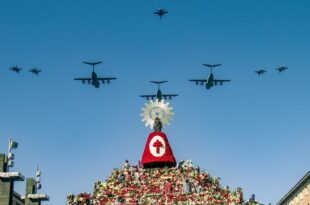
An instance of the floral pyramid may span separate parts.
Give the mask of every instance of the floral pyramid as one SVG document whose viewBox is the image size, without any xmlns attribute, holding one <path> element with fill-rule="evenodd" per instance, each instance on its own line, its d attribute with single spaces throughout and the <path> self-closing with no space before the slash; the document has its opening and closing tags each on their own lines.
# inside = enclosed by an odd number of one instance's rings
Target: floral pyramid
<svg viewBox="0 0 310 205">
<path fill-rule="evenodd" d="M 171 205 L 182 204 L 186 205 L 197 204 L 243 204 L 243 194 L 240 187 L 233 191 L 226 187 L 222 187 L 219 182 L 219 178 L 210 176 L 208 172 L 199 170 L 201 169 L 192 165 L 191 161 L 183 161 L 179 163 L 177 167 L 155 168 L 143 169 L 138 166 L 132 166 L 126 161 L 121 169 L 114 169 L 109 177 L 104 181 L 99 181 L 95 183 L 94 189 L 93 193 L 83 193 L 76 195 L 68 194 L 67 201 L 67 205 L 121 205 L 126 204 L 131 205 L 142 204 L 140 205 L 152 204 L 157 205 L 166 204 Z"/>
</svg>

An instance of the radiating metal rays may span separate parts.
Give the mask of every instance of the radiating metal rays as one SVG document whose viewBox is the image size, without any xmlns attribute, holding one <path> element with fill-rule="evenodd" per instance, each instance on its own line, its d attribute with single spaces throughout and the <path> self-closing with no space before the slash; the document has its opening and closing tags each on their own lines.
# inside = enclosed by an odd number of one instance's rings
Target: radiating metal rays
<svg viewBox="0 0 310 205">
<path fill-rule="evenodd" d="M 150 127 L 150 129 L 153 129 L 155 118 L 158 117 L 161 121 L 163 126 L 168 125 L 169 125 L 173 114 L 172 109 L 174 108 L 170 107 L 169 106 L 169 102 L 165 102 L 165 100 L 158 101 L 160 100 L 156 99 L 155 101 L 151 100 L 150 99 L 149 104 L 147 103 L 145 103 L 145 107 L 143 108 L 142 109 L 143 112 L 141 113 L 142 121 L 146 124 L 144 125 Z"/>
</svg>

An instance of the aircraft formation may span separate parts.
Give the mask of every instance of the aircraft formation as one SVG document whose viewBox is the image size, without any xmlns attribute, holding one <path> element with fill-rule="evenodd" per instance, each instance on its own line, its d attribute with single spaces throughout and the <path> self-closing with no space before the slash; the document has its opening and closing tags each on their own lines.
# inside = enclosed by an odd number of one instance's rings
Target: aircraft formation
<svg viewBox="0 0 310 205">
<path fill-rule="evenodd" d="M 11 69 L 11 71 L 16 73 L 19 74 L 23 69 L 17 66 L 13 66 L 9 68 L 10 71 Z M 41 72 L 43 71 L 37 68 L 33 68 L 28 71 L 35 75 L 39 75 L 40 71 Z"/>
<path fill-rule="evenodd" d="M 278 73 L 284 72 L 284 71 L 288 69 L 288 67 L 284 65 L 278 67 L 274 70 L 278 71 Z M 255 71 L 254 72 L 258 75 L 262 75 L 267 72 L 267 71 L 262 68 L 259 69 Z"/>
<path fill-rule="evenodd" d="M 85 84 L 91 85 L 96 88 L 100 88 L 100 84 L 109 84 L 112 80 L 116 80 L 116 77 L 99 77 L 95 70 L 95 66 L 102 63 L 102 61 L 98 61 L 94 62 L 82 62 L 92 67 L 92 71 L 89 77 L 78 77 L 73 79 L 79 81 Z M 197 85 L 206 86 L 204 87 L 208 90 L 215 86 L 219 85 L 223 85 L 225 83 L 232 81 L 229 79 L 219 79 L 214 77 L 213 69 L 222 66 L 222 64 L 201 64 L 211 70 L 207 77 L 195 79 L 191 79 L 188 81 L 193 82 Z M 156 94 L 149 94 L 141 95 L 139 96 L 147 100 L 152 99 L 157 99 L 160 101 L 163 99 L 167 100 L 171 100 L 173 98 L 178 96 L 178 94 L 163 94 L 160 89 L 160 85 L 169 81 L 149 81 L 152 83 L 157 84 L 158 88 Z M 165 8 L 160 8 L 153 12 L 153 14 L 158 16 L 161 20 L 168 12 Z M 8 69 L 18 74 L 24 69 L 17 66 L 13 66 Z M 264 68 L 260 68 L 254 71 L 259 77 L 267 72 Z M 37 68 L 33 68 L 28 71 L 35 75 L 39 75 L 39 73 L 43 71 Z M 276 68 L 275 70 L 281 73 L 288 69 L 288 67 L 284 65 Z"/>
<path fill-rule="evenodd" d="M 190 79 L 189 81 L 201 86 L 205 85 L 206 89 L 210 90 L 213 86 L 222 85 L 227 82 L 231 82 L 231 80 L 227 79 L 218 79 L 214 77 L 213 70 L 215 68 L 216 68 L 223 65 L 221 64 L 201 64 L 204 66 L 210 68 L 210 72 L 208 76 L 206 78 L 194 79 Z M 84 77 L 74 78 L 74 80 L 76 80 L 80 81 L 84 84 L 86 83 L 95 87 L 95 88 L 99 88 L 100 86 L 100 81 L 102 85 L 103 84 L 109 84 L 111 80 L 115 80 L 118 78 L 114 77 L 98 77 L 97 73 L 95 71 L 95 66 L 102 63 L 102 61 L 97 61 L 99 62 L 83 62 L 84 64 L 91 65 L 92 67 L 92 72 L 90 77 Z M 157 99 L 158 101 L 165 100 L 170 100 L 173 98 L 178 96 L 178 94 L 163 94 L 160 88 L 160 85 L 169 82 L 166 80 L 162 81 L 149 81 L 152 83 L 157 84 L 157 90 L 155 94 L 145 94 L 138 96 L 147 100 L 152 100 Z M 289 68 L 285 66 L 281 66 L 275 69 L 280 73 L 288 69 Z M 266 72 L 266 71 L 262 69 L 259 69 L 254 72 L 258 74 L 259 75 L 261 75 Z"/>
</svg>

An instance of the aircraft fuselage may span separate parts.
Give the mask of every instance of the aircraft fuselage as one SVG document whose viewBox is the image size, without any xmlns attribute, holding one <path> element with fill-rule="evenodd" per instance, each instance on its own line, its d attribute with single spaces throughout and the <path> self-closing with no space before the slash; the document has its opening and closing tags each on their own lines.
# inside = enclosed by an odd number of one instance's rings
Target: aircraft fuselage
<svg viewBox="0 0 310 205">
<path fill-rule="evenodd" d="M 158 89 L 156 96 L 156 97 L 158 100 L 159 101 L 163 100 L 162 99 L 162 94 L 160 89 Z"/>
<path fill-rule="evenodd" d="M 92 82 L 91 83 L 94 87 L 99 88 L 100 87 L 100 83 L 98 79 L 97 75 L 93 70 L 92 75 Z"/>
<path fill-rule="evenodd" d="M 209 88 L 213 87 L 214 83 L 213 84 L 214 77 L 212 73 L 210 73 L 208 77 L 206 85 L 206 89 L 211 89 Z"/>
</svg>

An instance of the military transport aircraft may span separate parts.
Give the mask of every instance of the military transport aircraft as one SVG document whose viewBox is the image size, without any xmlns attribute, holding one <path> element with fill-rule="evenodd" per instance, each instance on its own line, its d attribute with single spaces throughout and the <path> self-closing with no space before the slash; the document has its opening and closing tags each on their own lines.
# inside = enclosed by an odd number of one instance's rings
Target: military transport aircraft
<svg viewBox="0 0 310 205">
<path fill-rule="evenodd" d="M 288 69 L 288 67 L 286 66 L 281 66 L 275 69 L 280 73 Z"/>
<path fill-rule="evenodd" d="M 152 95 L 141 95 L 139 96 L 148 100 L 150 99 L 154 100 L 152 99 L 158 99 L 158 101 L 161 101 L 163 99 L 172 99 L 172 97 L 175 97 L 179 95 L 175 94 L 162 94 L 161 90 L 160 89 L 160 84 L 162 84 L 167 82 L 169 81 L 150 81 L 150 82 L 158 85 L 158 89 L 156 94 Z"/>
<path fill-rule="evenodd" d="M 223 85 L 224 82 L 230 82 L 231 80 L 214 79 L 213 70 L 213 68 L 223 65 L 221 64 L 202 64 L 205 66 L 210 68 L 212 70 L 207 78 L 208 79 L 192 79 L 188 81 L 195 82 L 197 86 L 198 85 L 204 85 L 205 82 L 206 89 L 209 89 L 215 85 L 215 86 L 219 84 L 219 85 Z"/>
<path fill-rule="evenodd" d="M 18 67 L 19 66 L 12 66 L 14 67 L 10 67 L 9 69 L 14 72 L 19 73 L 21 73 L 19 72 L 23 69 Z"/>
<path fill-rule="evenodd" d="M 43 71 L 37 68 L 32 68 L 34 69 L 31 69 L 28 71 L 35 75 L 37 75 L 41 72 Z"/>
<path fill-rule="evenodd" d="M 111 80 L 114 80 L 118 78 L 112 77 L 98 77 L 94 69 L 94 67 L 103 62 L 82 62 L 85 64 L 91 65 L 92 67 L 92 72 L 91 77 L 81 78 L 74 78 L 74 80 L 78 80 L 83 82 L 81 83 L 85 84 L 86 81 L 88 84 L 92 84 L 95 88 L 99 88 L 100 86 L 100 81 L 103 84 L 107 83 L 109 84 Z"/>
<path fill-rule="evenodd" d="M 169 12 L 164 9 L 158 9 L 158 10 L 154 12 L 154 14 L 159 16 L 161 19 L 162 17 L 163 16 Z"/>
<path fill-rule="evenodd" d="M 266 71 L 267 73 L 267 71 L 263 69 L 259 69 L 253 72 L 257 73 L 257 75 L 261 75 L 265 73 Z"/>
</svg>

